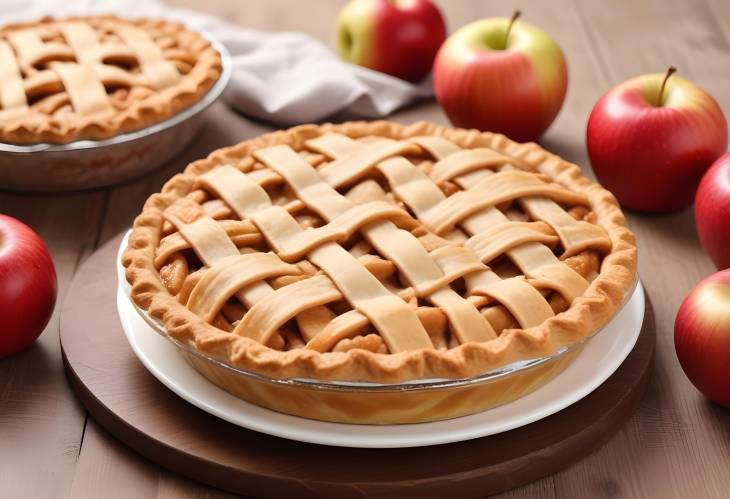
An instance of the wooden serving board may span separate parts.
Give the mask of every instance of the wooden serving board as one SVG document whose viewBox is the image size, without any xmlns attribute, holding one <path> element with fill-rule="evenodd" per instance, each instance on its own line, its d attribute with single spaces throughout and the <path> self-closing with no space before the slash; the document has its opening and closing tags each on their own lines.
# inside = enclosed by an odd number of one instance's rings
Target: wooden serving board
<svg viewBox="0 0 730 499">
<path fill-rule="evenodd" d="M 599 388 L 579 402 L 550 417 L 509 432 L 465 442 L 428 447 L 397 449 L 356 449 L 307 444 L 261 434 L 232 425 L 190 405 L 158 382 L 138 361 L 127 342 L 118 319 L 116 307 L 116 275 L 115 260 L 121 234 L 105 244 L 84 263 L 71 284 L 61 313 L 60 332 L 64 363 L 69 383 L 95 420 L 130 447 L 151 460 L 188 477 L 239 494 L 269 497 L 438 497 L 485 496 L 519 486 L 566 468 L 600 446 L 627 421 L 641 400 L 651 375 L 655 349 L 654 316 L 648 299 L 643 328 L 636 346 L 621 367 Z"/>
</svg>

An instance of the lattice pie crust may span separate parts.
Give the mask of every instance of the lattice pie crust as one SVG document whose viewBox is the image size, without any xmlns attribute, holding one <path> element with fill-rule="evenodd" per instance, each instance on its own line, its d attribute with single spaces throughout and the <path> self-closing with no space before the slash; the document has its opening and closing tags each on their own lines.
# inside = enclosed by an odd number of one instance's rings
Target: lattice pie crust
<svg viewBox="0 0 730 499">
<path fill-rule="evenodd" d="M 0 29 L 0 140 L 14 143 L 67 142 L 79 139 L 100 139 L 139 129 L 169 117 L 197 101 L 219 78 L 221 70 L 220 54 L 202 37 L 179 24 L 158 20 L 125 20 L 111 16 L 69 18 L 61 20 L 45 19 L 39 22 L 6 26 Z"/>
<path fill-rule="evenodd" d="M 307 125 L 267 135 L 218 151 L 192 164 L 149 198 L 135 224 L 124 259 L 134 302 L 165 323 L 168 334 L 234 366 L 270 376 L 389 382 L 423 378 L 458 378 L 474 375 L 516 360 L 551 354 L 560 346 L 583 340 L 611 318 L 636 276 L 636 251 L 633 237 L 612 194 L 581 175 L 580 169 L 532 144 L 517 144 L 500 135 L 445 128 L 425 123 L 404 126 L 388 122 L 357 122 L 340 125 Z"/>
</svg>

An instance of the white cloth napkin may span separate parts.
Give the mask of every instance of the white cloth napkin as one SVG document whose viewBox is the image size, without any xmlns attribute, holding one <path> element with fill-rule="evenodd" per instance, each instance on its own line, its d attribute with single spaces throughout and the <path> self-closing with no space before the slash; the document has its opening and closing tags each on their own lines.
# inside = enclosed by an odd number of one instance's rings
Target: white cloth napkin
<svg viewBox="0 0 730 499">
<path fill-rule="evenodd" d="M 36 19 L 48 15 L 59 17 L 107 12 L 126 17 L 162 17 L 179 21 L 194 29 L 207 31 L 227 47 L 233 59 L 233 75 L 224 97 L 228 104 L 242 113 L 272 123 L 287 125 L 324 120 L 335 115 L 339 118 L 376 118 L 385 116 L 413 100 L 430 97 L 432 93 L 430 81 L 415 85 L 391 76 L 341 61 L 330 49 L 310 36 L 294 32 L 271 33 L 258 31 L 227 23 L 211 16 L 192 11 L 166 7 L 161 0 L 0 0 L 0 22 L 4 23 Z"/>
</svg>

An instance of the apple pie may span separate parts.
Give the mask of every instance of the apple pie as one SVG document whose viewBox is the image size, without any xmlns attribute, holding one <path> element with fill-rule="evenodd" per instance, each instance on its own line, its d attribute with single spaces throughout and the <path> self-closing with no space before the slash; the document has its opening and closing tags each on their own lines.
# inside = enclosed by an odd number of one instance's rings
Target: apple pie
<svg viewBox="0 0 730 499">
<path fill-rule="evenodd" d="M 580 169 L 532 143 L 519 144 L 497 134 L 446 128 L 423 122 L 408 126 L 381 121 L 302 126 L 269 134 L 216 151 L 189 166 L 148 199 L 134 225 L 123 260 L 134 303 L 165 324 L 167 335 L 227 365 L 266 377 L 389 383 L 436 378 L 458 379 L 478 375 L 515 361 L 550 355 L 559 348 L 581 342 L 611 319 L 635 280 L 637 256 L 634 238 L 616 201 L 608 191 L 581 175 Z"/>
<path fill-rule="evenodd" d="M 126 20 L 111 16 L 69 18 L 60 20 L 46 19 L 33 23 L 11 25 L 0 28 L 0 141 L 19 144 L 42 143 L 65 143 L 81 139 L 102 139 L 139 129 L 168 118 L 199 100 L 221 75 L 221 57 L 205 38 L 179 24 L 161 20 Z"/>
</svg>

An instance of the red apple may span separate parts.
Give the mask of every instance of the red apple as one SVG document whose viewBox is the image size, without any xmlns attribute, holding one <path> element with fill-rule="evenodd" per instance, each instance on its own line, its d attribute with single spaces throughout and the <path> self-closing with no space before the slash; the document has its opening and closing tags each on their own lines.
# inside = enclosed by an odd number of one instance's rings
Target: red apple
<svg viewBox="0 0 730 499">
<path fill-rule="evenodd" d="M 431 70 L 436 53 L 446 37 L 446 29 L 444 21 L 438 8 L 430 0 L 353 0 L 341 11 L 337 24 L 338 44 L 340 55 L 344 60 L 414 82 L 423 79 Z"/>
<path fill-rule="evenodd" d="M 730 270 L 724 270 L 711 275 L 699 283 L 689 294 L 681 305 L 675 321 L 675 347 L 678 359 L 685 373 L 695 387 L 712 400 L 721 405 L 730 407 Z"/>
<path fill-rule="evenodd" d="M 718 269 L 730 268 L 730 151 L 719 158 L 704 175 L 698 188 L 695 200 L 695 219 L 698 235 L 703 246 L 712 259 Z"/>
<path fill-rule="evenodd" d="M 439 51 L 434 66 L 434 85 L 437 99 L 454 126 L 502 133 L 518 141 L 537 140 L 554 120 L 562 105 L 567 90 L 567 68 L 561 49 L 546 33 L 534 26 L 517 20 L 520 12 L 516 12 L 512 19 L 490 18 L 466 25 L 450 36 Z"/>
<path fill-rule="evenodd" d="M 0 214 L 0 358 L 8 356 L 26 348 L 41 334 L 51 316 L 56 300 L 56 274 L 52 260 L 45 245 L 39 236 L 30 228 L 16 219 Z"/>
<path fill-rule="evenodd" d="M 691 204 L 700 179 L 711 163 L 726 150 L 728 129 L 726 120 L 717 102 L 705 91 L 693 83 L 672 73 L 675 69 L 671 68 L 666 74 L 648 74 L 631 79 L 613 88 L 598 101 L 589 118 L 587 129 L 587 145 L 593 170 L 599 181 L 613 193 L 624 207 L 647 212 L 665 212 L 681 209 Z"/>
</svg>

